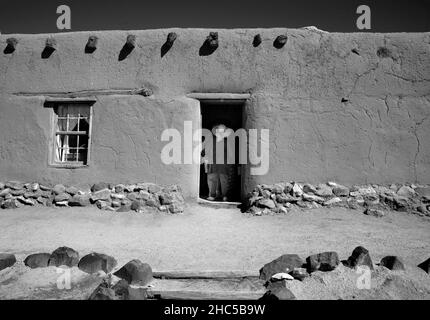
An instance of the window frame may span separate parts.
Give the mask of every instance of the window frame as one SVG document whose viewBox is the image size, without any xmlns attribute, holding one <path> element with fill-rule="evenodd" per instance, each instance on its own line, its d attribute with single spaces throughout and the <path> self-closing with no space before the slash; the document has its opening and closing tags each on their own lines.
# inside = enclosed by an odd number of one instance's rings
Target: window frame
<svg viewBox="0 0 430 320">
<path fill-rule="evenodd" d="M 49 155 L 48 166 L 56 168 L 67 168 L 71 169 L 86 168 L 90 166 L 91 156 L 92 125 L 93 113 L 93 104 L 97 101 L 93 98 L 46 98 L 45 106 L 50 107 L 51 109 L 51 120 L 50 122 L 51 126 L 49 142 Z M 74 104 L 86 105 L 89 109 L 88 143 L 86 164 L 82 161 L 72 161 L 60 162 L 56 161 L 55 156 L 57 148 L 56 139 L 58 132 L 57 128 L 58 120 L 58 116 L 54 109 L 60 106 L 74 105 Z M 82 135 L 84 132 L 72 131 L 70 135 Z M 69 132 L 65 131 L 63 132 L 66 134 Z"/>
</svg>

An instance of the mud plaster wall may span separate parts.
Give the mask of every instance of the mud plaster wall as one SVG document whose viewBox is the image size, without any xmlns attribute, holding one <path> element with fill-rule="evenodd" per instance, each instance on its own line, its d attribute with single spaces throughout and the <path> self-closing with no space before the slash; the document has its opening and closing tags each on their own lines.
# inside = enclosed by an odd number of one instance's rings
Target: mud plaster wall
<svg viewBox="0 0 430 320">
<path fill-rule="evenodd" d="M 314 182 L 332 180 L 347 184 L 357 183 L 430 182 L 430 34 L 333 34 L 300 29 L 205 30 L 201 29 L 166 29 L 162 30 L 65 33 L 50 35 L 0 35 L 0 44 L 5 48 L 7 37 L 16 37 L 19 42 L 13 55 L 0 54 L 0 176 L 2 180 L 14 179 L 83 185 L 99 181 L 123 182 L 144 181 L 164 184 L 179 183 L 188 197 L 197 194 L 198 167 L 194 165 L 163 165 L 159 157 L 165 142 L 161 142 L 161 132 L 166 128 L 183 129 L 183 120 L 192 120 L 198 128 L 199 102 L 184 96 L 192 92 L 250 93 L 251 97 L 246 106 L 246 128 L 270 128 L 270 170 L 266 176 L 249 176 L 249 167 L 244 174 L 245 191 L 255 184 L 290 180 Z M 92 90 L 98 101 L 93 106 L 94 115 L 90 166 L 83 169 L 61 169 L 48 166 L 48 142 L 50 138 L 50 109 L 44 106 L 45 96 L 55 93 L 61 94 Z M 211 56 L 198 56 L 199 48 L 210 31 L 219 31 L 219 47 Z M 155 94 L 150 97 L 131 95 L 97 95 L 97 90 L 142 88 L 151 88 Z M 128 34 L 136 34 L 136 48 L 124 61 L 118 61 L 118 56 Z M 46 38 L 51 36 L 57 41 L 57 49 L 49 59 L 40 59 Z M 172 30 L 179 35 L 170 51 L 161 59 L 160 48 Z M 90 34 L 98 36 L 97 50 L 92 54 L 84 54 L 84 48 Z M 273 48 L 273 40 L 280 34 L 288 34 L 288 43 L 281 49 Z M 252 46 L 253 36 L 260 33 L 263 41 L 258 48 Z M 388 48 L 389 56 L 377 55 L 380 47 Z"/>
</svg>

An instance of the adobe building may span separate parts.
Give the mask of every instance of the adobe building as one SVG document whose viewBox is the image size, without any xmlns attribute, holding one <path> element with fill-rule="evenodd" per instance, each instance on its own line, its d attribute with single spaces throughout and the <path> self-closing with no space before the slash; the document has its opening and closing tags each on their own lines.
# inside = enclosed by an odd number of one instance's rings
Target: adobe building
<svg viewBox="0 0 430 320">
<path fill-rule="evenodd" d="M 311 182 L 335 181 L 346 184 L 373 183 L 430 183 L 430 33 L 388 34 L 356 33 L 328 33 L 314 28 L 294 29 L 177 29 L 134 31 L 113 31 L 26 35 L 0 35 L 0 136 L 0 176 L 2 181 L 13 180 L 82 185 L 103 181 L 126 183 L 140 181 L 180 185 L 187 199 L 198 198 L 201 173 L 200 164 L 163 164 L 160 153 L 166 144 L 161 138 L 164 129 L 176 128 L 184 135 L 184 121 L 192 121 L 193 129 L 210 126 L 215 119 L 225 121 L 233 128 L 270 129 L 270 168 L 265 175 L 250 175 L 251 165 L 243 165 L 239 191 L 244 194 L 257 184 L 292 180 Z"/>
</svg>

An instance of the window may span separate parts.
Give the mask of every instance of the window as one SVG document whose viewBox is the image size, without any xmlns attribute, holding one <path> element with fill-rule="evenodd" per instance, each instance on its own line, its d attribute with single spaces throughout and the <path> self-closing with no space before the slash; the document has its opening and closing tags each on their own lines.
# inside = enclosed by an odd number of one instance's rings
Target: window
<svg viewBox="0 0 430 320">
<path fill-rule="evenodd" d="M 55 103 L 53 107 L 54 113 L 53 133 L 52 164 L 68 167 L 73 167 L 86 166 L 89 160 L 91 119 L 91 105 L 83 103 L 69 103 Z"/>
</svg>

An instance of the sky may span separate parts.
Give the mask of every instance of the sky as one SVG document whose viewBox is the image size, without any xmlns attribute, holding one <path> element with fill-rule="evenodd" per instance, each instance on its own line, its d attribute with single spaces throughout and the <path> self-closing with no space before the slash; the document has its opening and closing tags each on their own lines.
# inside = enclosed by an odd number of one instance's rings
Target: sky
<svg viewBox="0 0 430 320">
<path fill-rule="evenodd" d="M 47 33 L 98 30 L 125 30 L 152 29 L 174 27 L 193 28 L 236 28 L 277 27 L 298 28 L 312 25 L 324 30 L 334 32 L 364 32 L 356 27 L 356 21 L 359 16 L 356 12 L 358 5 L 368 5 L 371 10 L 371 29 L 365 32 L 419 32 L 430 31 L 430 0 L 313 0 L 209 0 L 123 0 L 119 1 L 103 0 L 0 0 L 0 30 L 3 34 L 18 33 Z M 71 10 L 71 30 L 58 30 L 56 24 L 58 15 L 56 11 L 59 5 L 68 5 Z"/>
</svg>

